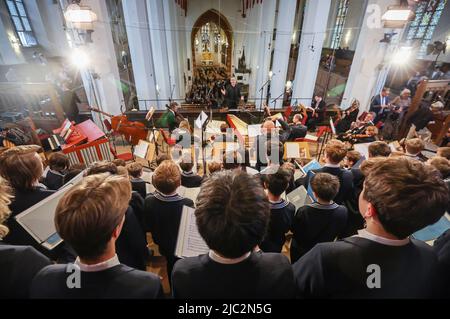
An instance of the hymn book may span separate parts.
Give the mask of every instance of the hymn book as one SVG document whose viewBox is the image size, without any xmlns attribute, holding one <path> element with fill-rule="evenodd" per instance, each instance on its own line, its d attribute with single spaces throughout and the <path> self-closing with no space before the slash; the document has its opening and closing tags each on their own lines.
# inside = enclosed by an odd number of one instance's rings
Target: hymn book
<svg viewBox="0 0 450 319">
<path fill-rule="evenodd" d="M 178 235 L 178 238 L 176 246 L 175 255 L 181 258 L 194 257 L 204 254 L 208 253 L 209 249 L 207 245 L 199 233 L 197 227 L 195 213 L 195 209 L 185 206 L 184 207 L 182 213 Z"/>
</svg>

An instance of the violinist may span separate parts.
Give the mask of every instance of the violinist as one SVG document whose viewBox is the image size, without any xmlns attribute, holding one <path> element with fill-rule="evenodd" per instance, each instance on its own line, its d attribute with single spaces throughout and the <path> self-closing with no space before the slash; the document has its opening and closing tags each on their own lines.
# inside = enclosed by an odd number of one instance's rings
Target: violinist
<svg viewBox="0 0 450 319">
<path fill-rule="evenodd" d="M 355 100 L 349 108 L 343 112 L 343 115 L 339 114 L 340 119 L 336 125 L 336 130 L 338 133 L 342 133 L 347 131 L 351 128 L 351 124 L 357 120 L 357 118 L 359 111 L 359 105 L 360 107 L 359 101 Z"/>
<path fill-rule="evenodd" d="M 312 102 L 310 110 L 312 111 L 312 113 L 308 120 L 307 125 L 311 130 L 314 130 L 316 126 L 324 121 L 327 107 L 325 101 L 324 101 L 322 96 L 318 94 L 316 94 Z"/>
<path fill-rule="evenodd" d="M 377 141 L 378 129 L 376 126 L 368 126 L 363 134 L 356 134 L 352 136 L 352 138 L 351 142 L 354 144 L 371 143 Z"/>
<path fill-rule="evenodd" d="M 303 138 L 306 136 L 308 128 L 304 125 L 302 124 L 302 120 L 303 118 L 301 114 L 295 114 L 293 118 L 293 122 L 289 124 L 289 135 L 288 140 L 290 141 L 294 141 L 299 138 Z"/>
<path fill-rule="evenodd" d="M 178 112 L 180 108 L 179 104 L 177 102 L 173 102 L 168 106 L 166 106 L 168 109 L 165 114 L 161 117 L 160 121 L 160 125 L 164 127 L 168 127 L 169 131 L 171 132 L 177 128 L 180 123 L 184 118 Z"/>
</svg>

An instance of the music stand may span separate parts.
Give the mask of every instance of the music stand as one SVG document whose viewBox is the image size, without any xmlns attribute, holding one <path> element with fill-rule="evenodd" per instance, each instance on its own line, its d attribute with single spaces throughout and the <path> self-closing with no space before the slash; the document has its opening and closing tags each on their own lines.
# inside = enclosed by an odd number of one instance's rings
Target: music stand
<svg viewBox="0 0 450 319">
<path fill-rule="evenodd" d="M 330 127 L 327 124 L 324 135 L 322 136 L 322 140 L 320 144 L 319 151 L 317 156 L 317 160 L 320 161 L 320 159 L 325 150 L 326 145 L 333 137 L 333 133 Z"/>
</svg>

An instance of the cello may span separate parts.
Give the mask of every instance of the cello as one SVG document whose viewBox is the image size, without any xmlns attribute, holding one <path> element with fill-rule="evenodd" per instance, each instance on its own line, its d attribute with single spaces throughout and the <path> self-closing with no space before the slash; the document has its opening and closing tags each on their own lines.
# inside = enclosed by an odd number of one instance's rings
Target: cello
<svg viewBox="0 0 450 319">
<path fill-rule="evenodd" d="M 95 108 L 90 108 L 89 110 L 96 112 L 111 118 L 111 126 L 113 131 L 122 134 L 128 142 L 129 141 L 132 145 L 138 145 L 140 140 L 146 140 L 148 135 L 148 128 L 143 123 L 139 122 L 135 122 L 129 121 L 126 115 L 124 114 L 116 116 L 107 113 Z"/>
</svg>

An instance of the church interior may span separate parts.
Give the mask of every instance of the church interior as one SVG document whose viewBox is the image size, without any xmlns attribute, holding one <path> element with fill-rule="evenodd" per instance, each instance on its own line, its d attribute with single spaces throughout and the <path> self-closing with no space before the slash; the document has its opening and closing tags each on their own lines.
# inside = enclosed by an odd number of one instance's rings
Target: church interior
<svg viewBox="0 0 450 319">
<path fill-rule="evenodd" d="M 450 299 L 450 0 L 0 0 L 0 299 L 170 299 L 175 301 L 204 300 L 349 299 Z M 249 313 L 270 314 L 271 308 L 248 308 Z M 177 314 L 201 313 L 185 304 Z"/>
</svg>

